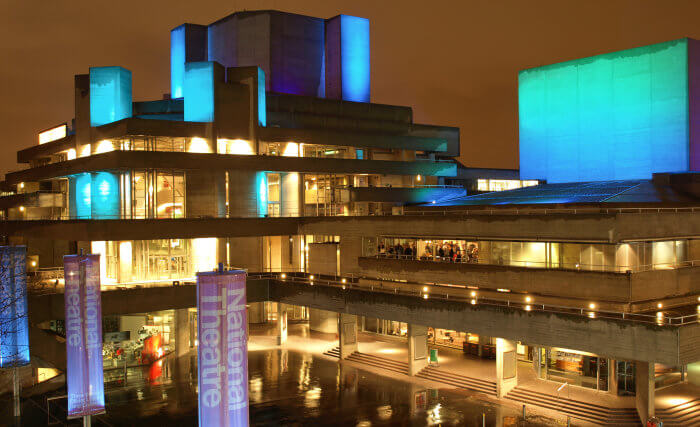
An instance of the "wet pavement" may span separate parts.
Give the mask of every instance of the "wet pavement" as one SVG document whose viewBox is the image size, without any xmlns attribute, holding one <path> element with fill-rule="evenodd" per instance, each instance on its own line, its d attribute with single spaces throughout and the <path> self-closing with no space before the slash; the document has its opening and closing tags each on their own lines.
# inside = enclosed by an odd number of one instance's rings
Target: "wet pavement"
<svg viewBox="0 0 700 427">
<path fill-rule="evenodd" d="M 527 422 L 518 422 L 519 411 L 516 407 L 499 405 L 466 391 L 442 389 L 430 389 L 407 380 L 382 376 L 342 364 L 323 356 L 298 350 L 252 345 L 249 355 L 250 415 L 252 425 L 266 426 L 293 425 L 379 426 L 386 425 L 454 425 L 481 426 L 484 414 L 487 426 L 530 425 L 558 425 L 554 420 L 543 418 L 529 418 Z M 181 358 L 168 357 L 153 365 L 130 369 L 127 385 L 122 384 L 123 379 L 116 375 L 106 385 L 107 414 L 93 418 L 93 426 L 124 426 L 197 425 L 196 356 L 192 354 Z M 48 425 L 44 397 L 39 396 L 23 402 L 24 415 L 22 425 Z M 54 403 L 52 413 L 65 421 L 59 407 L 65 408 L 65 399 Z M 4 421 L 9 413 L 8 402 L 3 399 L 1 411 Z M 69 425 L 80 425 L 76 419 Z"/>
</svg>

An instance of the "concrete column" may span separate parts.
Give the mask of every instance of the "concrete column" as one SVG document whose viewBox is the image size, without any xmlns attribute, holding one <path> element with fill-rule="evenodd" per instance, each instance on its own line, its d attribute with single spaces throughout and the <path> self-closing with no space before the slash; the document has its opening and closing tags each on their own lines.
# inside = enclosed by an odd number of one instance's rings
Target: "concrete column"
<svg viewBox="0 0 700 427">
<path fill-rule="evenodd" d="M 282 345 L 287 342 L 288 332 L 288 325 L 287 310 L 286 305 L 282 303 L 278 303 L 277 330 L 277 345 Z"/>
<path fill-rule="evenodd" d="M 497 392 L 497 397 L 503 397 L 510 391 L 517 386 L 517 342 L 501 338 L 497 338 L 496 343 Z"/>
<path fill-rule="evenodd" d="M 337 317 L 336 313 L 324 310 L 309 308 L 309 330 L 324 333 L 332 333 L 334 334 L 338 332 Z"/>
<path fill-rule="evenodd" d="M 636 409 L 644 425 L 648 419 L 655 416 L 655 381 L 654 362 L 647 362 L 635 361 L 635 373 Z"/>
<path fill-rule="evenodd" d="M 427 326 L 408 324 L 407 338 L 408 350 L 408 361 L 409 375 L 414 376 L 415 375 L 428 365 L 429 359 L 428 360 Z"/>
<path fill-rule="evenodd" d="M 358 350 L 357 320 L 357 316 L 343 313 L 341 313 L 338 318 L 338 332 L 340 352 L 340 360 L 344 359 L 354 352 Z"/>
<path fill-rule="evenodd" d="M 180 357 L 186 355 L 190 349 L 190 335 L 189 314 L 188 309 L 176 309 L 174 312 L 175 357 Z"/>
<path fill-rule="evenodd" d="M 686 369 L 687 375 L 686 375 L 688 383 L 696 386 L 700 386 L 700 362 L 696 362 L 694 363 L 688 363 Z"/>
<path fill-rule="evenodd" d="M 613 395 L 617 395 L 618 388 L 617 371 L 617 361 L 613 359 L 609 359 L 608 378 L 608 393 Z"/>
<path fill-rule="evenodd" d="M 542 347 L 538 346 L 533 346 L 533 369 L 537 378 L 541 378 L 541 363 Z"/>
</svg>

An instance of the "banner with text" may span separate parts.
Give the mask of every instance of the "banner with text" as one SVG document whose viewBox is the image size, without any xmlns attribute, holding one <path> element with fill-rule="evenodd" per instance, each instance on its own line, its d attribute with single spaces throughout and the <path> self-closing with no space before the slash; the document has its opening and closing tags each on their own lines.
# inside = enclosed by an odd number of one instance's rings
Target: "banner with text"
<svg viewBox="0 0 700 427">
<path fill-rule="evenodd" d="M 65 316 L 68 408 L 68 418 L 73 418 L 104 413 L 105 407 L 103 377 L 101 296 L 100 291 L 100 255 L 71 255 L 64 257 L 65 289 Z"/>
<path fill-rule="evenodd" d="M 249 421 L 248 408 L 248 376 L 247 357 L 246 272 L 238 270 L 223 272 L 209 272 L 197 273 L 198 346 L 199 396 L 199 425 L 204 427 L 219 426 L 231 427 L 248 426 Z"/>
<path fill-rule="evenodd" d="M 6 368 L 22 366 L 29 364 L 30 360 L 28 332 L 27 304 L 26 259 L 26 247 L 22 246 L 12 247 L 0 247 L 0 368 Z"/>
</svg>

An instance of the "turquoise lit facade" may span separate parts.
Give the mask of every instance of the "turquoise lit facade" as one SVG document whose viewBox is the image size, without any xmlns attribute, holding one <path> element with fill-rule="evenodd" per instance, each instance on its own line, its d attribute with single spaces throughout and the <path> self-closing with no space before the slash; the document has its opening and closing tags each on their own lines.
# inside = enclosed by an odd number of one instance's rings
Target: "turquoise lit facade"
<svg viewBox="0 0 700 427">
<path fill-rule="evenodd" d="M 215 97 L 215 62 L 209 61 L 205 62 L 194 62 L 185 64 L 184 93 L 184 120 L 196 122 L 214 122 L 214 117 L 215 107 L 214 103 Z"/>
<path fill-rule="evenodd" d="M 183 90 L 185 74 L 185 59 L 186 55 L 185 36 L 185 25 L 181 25 L 171 31 L 171 48 L 170 52 L 171 70 L 171 98 L 179 98 L 183 97 Z"/>
<path fill-rule="evenodd" d="M 258 216 L 263 217 L 267 215 L 268 189 L 268 185 L 267 176 L 266 172 L 256 172 L 256 186 L 258 195 L 257 196 L 257 204 Z"/>
<path fill-rule="evenodd" d="M 80 219 L 89 218 L 91 217 L 91 175 L 88 173 L 84 173 L 71 178 L 71 179 L 75 181 L 75 216 Z"/>
<path fill-rule="evenodd" d="M 521 179 L 545 179 L 551 183 L 635 179 L 649 179 L 654 172 L 680 172 L 689 170 L 689 61 L 688 38 L 525 70 L 519 72 L 519 115 L 520 173 Z"/>
<path fill-rule="evenodd" d="M 132 116 L 132 75 L 130 70 L 117 66 L 109 67 L 96 67 L 90 68 L 89 74 L 90 86 L 90 122 L 93 127 L 99 126 L 121 120 Z"/>
<path fill-rule="evenodd" d="M 342 99 L 357 102 L 370 102 L 370 24 L 368 19 L 354 16 L 340 15 L 341 70 L 342 82 Z"/>
<path fill-rule="evenodd" d="M 120 199 L 119 174 L 110 172 L 97 172 L 92 174 L 91 185 L 91 219 L 118 219 L 120 215 Z"/>
<path fill-rule="evenodd" d="M 266 85 L 264 69 L 258 68 L 257 74 L 258 74 L 257 90 L 258 100 L 258 125 L 265 127 L 267 122 L 266 119 L 267 118 L 266 111 Z"/>
</svg>

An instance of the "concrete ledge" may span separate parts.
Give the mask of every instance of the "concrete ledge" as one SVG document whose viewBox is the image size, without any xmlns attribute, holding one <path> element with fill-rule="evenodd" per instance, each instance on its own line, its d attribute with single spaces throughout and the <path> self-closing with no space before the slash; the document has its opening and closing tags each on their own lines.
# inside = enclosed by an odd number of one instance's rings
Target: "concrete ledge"
<svg viewBox="0 0 700 427">
<path fill-rule="evenodd" d="M 686 344 L 681 342 L 680 330 L 683 330 L 683 342 L 694 342 L 700 338 L 700 328 L 694 327 L 690 328 L 637 323 L 621 320 L 589 318 L 565 314 L 526 311 L 504 307 L 477 305 L 473 306 L 462 302 L 428 299 L 383 293 L 321 286 L 313 286 L 270 280 L 270 299 L 274 301 L 345 313 L 427 325 L 434 327 L 475 333 L 482 335 L 521 341 L 527 344 L 568 348 L 593 353 L 618 360 L 633 360 L 652 361 L 677 366 L 681 360 L 688 361 L 694 357 L 690 348 L 681 354 L 679 348 L 686 348 Z"/>
</svg>

